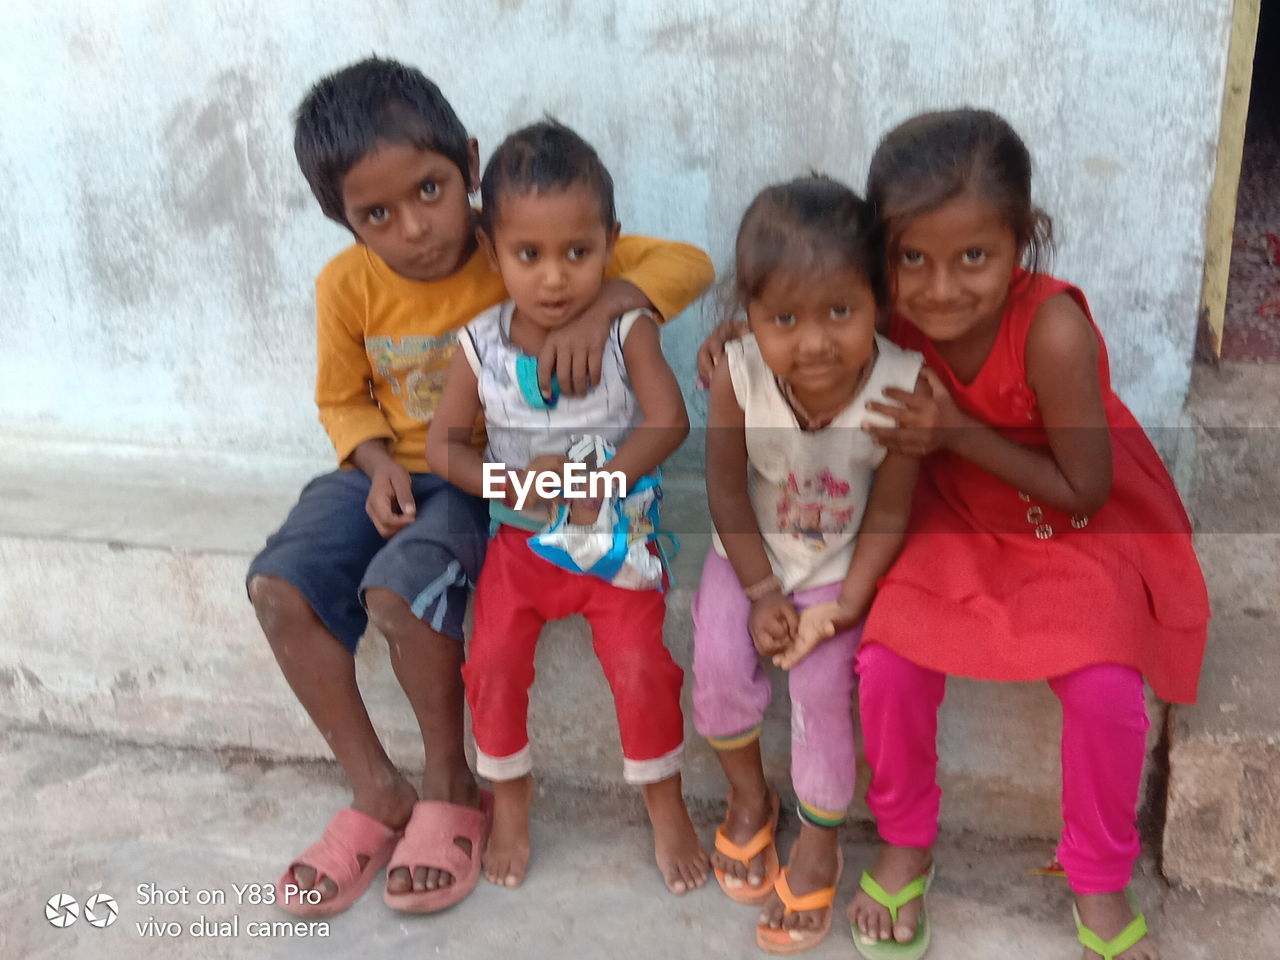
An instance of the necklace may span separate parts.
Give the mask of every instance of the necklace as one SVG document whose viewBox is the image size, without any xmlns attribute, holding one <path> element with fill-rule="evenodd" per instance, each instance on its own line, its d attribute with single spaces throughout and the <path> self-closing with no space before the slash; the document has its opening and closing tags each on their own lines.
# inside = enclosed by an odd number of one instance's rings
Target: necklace
<svg viewBox="0 0 1280 960">
<path fill-rule="evenodd" d="M 795 416 L 802 431 L 811 432 L 825 428 L 860 395 L 868 382 L 878 356 L 878 346 L 874 344 L 871 355 L 863 366 L 848 399 L 827 412 L 820 411 L 812 414 L 808 411 L 796 396 L 789 383 L 775 374 L 774 379 L 781 394 Z"/>
</svg>

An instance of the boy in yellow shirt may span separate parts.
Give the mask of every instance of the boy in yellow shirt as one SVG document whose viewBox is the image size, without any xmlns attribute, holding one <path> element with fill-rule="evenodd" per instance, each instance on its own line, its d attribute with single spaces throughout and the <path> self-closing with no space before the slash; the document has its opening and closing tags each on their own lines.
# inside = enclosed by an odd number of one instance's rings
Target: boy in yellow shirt
<svg viewBox="0 0 1280 960">
<path fill-rule="evenodd" d="M 351 229 L 357 241 L 325 266 L 316 281 L 318 363 L 316 401 L 341 469 L 315 478 L 248 570 L 249 595 L 282 672 L 344 769 L 353 791 L 352 805 L 337 812 L 319 840 L 288 865 L 278 884 L 277 903 L 300 915 L 331 915 L 347 908 L 390 863 L 384 899 L 399 910 L 425 913 L 456 903 L 474 887 L 490 818 L 489 794 L 480 791 L 463 751 L 463 619 L 469 589 L 479 572 L 487 541 L 487 505 L 435 476 L 425 458 L 425 434 L 455 348 L 454 331 L 508 295 L 477 246 L 470 194 L 479 185 L 478 149 L 437 87 L 418 71 L 392 61 L 368 59 L 321 79 L 298 109 L 294 152 L 325 215 Z M 615 316 L 642 306 L 672 317 L 708 288 L 713 277 L 709 259 L 697 248 L 637 237 L 621 237 L 597 300 L 547 345 L 540 356 L 539 377 L 545 393 L 554 373 L 563 392 L 581 393 L 599 377 L 600 355 Z M 353 653 L 369 619 L 387 639 L 393 667 L 419 722 L 427 760 L 419 790 L 405 780 L 387 756 L 370 722 L 355 680 Z"/>
</svg>

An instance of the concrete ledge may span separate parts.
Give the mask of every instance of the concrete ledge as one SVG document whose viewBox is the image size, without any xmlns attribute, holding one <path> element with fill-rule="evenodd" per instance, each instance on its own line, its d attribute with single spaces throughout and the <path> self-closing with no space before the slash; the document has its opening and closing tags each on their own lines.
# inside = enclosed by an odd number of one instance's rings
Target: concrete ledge
<svg viewBox="0 0 1280 960">
<path fill-rule="evenodd" d="M 1273 893 L 1280 878 L 1280 698 L 1276 687 L 1280 672 L 1280 618 L 1277 614 L 1276 584 L 1280 584 L 1280 536 L 1229 537 L 1201 535 L 1197 540 L 1216 604 L 1198 705 L 1175 707 L 1170 727 L 1168 812 L 1164 841 L 1164 867 L 1169 878 L 1195 886 L 1211 883 Z"/>
<path fill-rule="evenodd" d="M 1168 811 L 1164 839 L 1164 868 L 1169 878 L 1192 885 L 1220 884 L 1273 893 L 1280 878 L 1280 654 L 1280 501 L 1275 481 L 1280 472 L 1280 366 L 1225 364 L 1218 368 L 1197 368 L 1188 410 L 1196 426 L 1197 497 L 1192 507 L 1198 529 L 1197 546 L 1213 602 L 1213 616 L 1198 704 L 1175 709 L 1170 726 Z"/>
<path fill-rule="evenodd" d="M 244 594 L 243 575 L 252 554 L 279 523 L 307 477 L 327 467 L 322 463 L 246 461 L 153 451 L 9 446 L 0 465 L 0 713 L 16 721 L 155 744 L 244 749 L 269 757 L 328 758 L 327 748 L 281 678 Z M 1059 829 L 1058 704 L 1045 685 L 996 685 L 954 681 L 943 709 L 941 746 L 945 826 L 992 836 L 1055 837 Z M 537 766 L 543 787 L 621 792 L 621 763 L 609 692 L 590 650 L 585 623 L 577 618 L 550 627 L 539 650 L 530 721 Z M 689 605 L 707 542 L 701 477 L 676 471 L 668 485 L 667 519 L 686 541 L 668 608 L 666 636 L 675 658 L 689 671 L 692 637 Z M 416 726 L 388 666 L 384 642 L 371 635 L 357 658 L 362 691 L 393 758 L 405 768 L 419 769 L 423 752 Z M 724 783 L 714 756 L 689 723 L 686 780 L 691 803 L 709 808 L 723 801 Z M 789 731 L 784 678 L 775 677 L 775 698 L 762 743 L 771 777 L 780 785 L 788 784 Z M 1163 725 L 1164 707 L 1152 701 L 1153 746 Z"/>
</svg>

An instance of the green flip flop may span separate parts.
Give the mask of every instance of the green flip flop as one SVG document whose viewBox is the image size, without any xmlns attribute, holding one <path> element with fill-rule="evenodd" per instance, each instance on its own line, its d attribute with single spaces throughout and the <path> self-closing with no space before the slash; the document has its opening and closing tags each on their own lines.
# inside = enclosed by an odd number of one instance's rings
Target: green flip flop
<svg viewBox="0 0 1280 960">
<path fill-rule="evenodd" d="M 895 894 L 890 894 L 867 872 L 862 872 L 859 887 L 876 902 L 889 910 L 892 923 L 896 925 L 900 908 L 917 897 L 922 899 L 922 909 L 917 922 L 915 934 L 911 941 L 902 943 L 892 939 L 866 943 L 856 925 L 851 927 L 854 944 L 859 954 L 868 960 L 917 960 L 924 955 L 930 944 L 931 932 L 928 917 L 923 902 L 935 876 L 935 867 L 931 865 L 929 872 L 911 881 Z"/>
<path fill-rule="evenodd" d="M 1118 955 L 1129 949 L 1148 935 L 1148 926 L 1144 915 L 1137 911 L 1136 901 L 1132 893 L 1126 889 L 1126 895 L 1135 911 L 1135 917 L 1117 936 L 1107 942 L 1082 922 L 1077 906 L 1073 903 L 1072 910 L 1077 929 L 1079 942 L 1088 949 L 1097 953 L 1105 960 L 1113 960 Z"/>
</svg>

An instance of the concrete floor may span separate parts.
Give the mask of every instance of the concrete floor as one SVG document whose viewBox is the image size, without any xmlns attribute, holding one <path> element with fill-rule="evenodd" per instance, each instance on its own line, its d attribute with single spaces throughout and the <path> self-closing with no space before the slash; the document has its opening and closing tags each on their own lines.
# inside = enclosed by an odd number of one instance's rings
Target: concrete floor
<svg viewBox="0 0 1280 960">
<path fill-rule="evenodd" d="M 664 957 L 714 960 L 755 956 L 752 909 L 732 905 L 713 886 L 678 900 L 667 895 L 652 864 L 647 830 L 634 818 L 639 806 L 611 801 L 609 819 L 586 815 L 591 803 L 564 793 L 540 798 L 534 834 L 535 859 L 526 887 L 510 893 L 482 884 L 471 898 L 445 914 L 425 918 L 401 916 L 385 908 L 375 890 L 329 925 L 327 936 L 254 938 L 246 931 L 251 921 L 288 919 L 272 906 L 237 906 L 233 884 L 271 883 L 290 855 L 307 845 L 345 796 L 334 767 L 327 764 L 267 764 L 240 756 L 139 746 L 36 730 L 0 729 L 0 780 L 8 786 L 0 798 L 0 867 L 11 880 L 0 888 L 0 958 L 161 958 L 410 956 L 459 958 Z M 1045 844 L 988 844 L 967 838 L 949 838 L 938 849 L 939 874 L 931 899 L 937 960 L 1020 958 L 1072 960 L 1080 955 L 1072 937 L 1068 890 L 1062 881 L 1025 875 L 1050 852 Z M 1280 956 L 1280 950 L 1256 945 L 1280 942 L 1280 902 L 1220 892 L 1200 894 L 1166 887 L 1145 862 L 1134 884 L 1169 960 L 1229 960 Z M 83 916 L 64 930 L 45 922 L 45 902 L 59 892 L 81 901 L 95 893 L 108 893 L 119 902 L 119 920 L 105 930 L 91 926 Z M 847 870 L 838 900 L 842 909 L 874 851 L 866 836 L 846 839 Z M 190 904 L 139 906 L 136 891 L 141 884 L 189 891 Z M 837 923 L 827 943 L 809 955 L 816 959 L 855 956 L 847 927 Z M 240 917 L 236 939 L 192 936 L 189 927 L 202 916 L 220 922 Z M 136 925 L 151 919 L 183 928 L 178 936 L 140 936 Z M 224 891 L 227 903 L 203 908 L 194 902 L 200 890 Z M 795 829 L 784 824 L 784 841 Z"/>
</svg>

